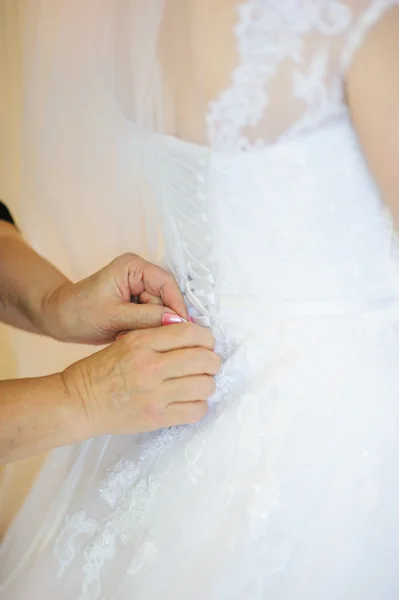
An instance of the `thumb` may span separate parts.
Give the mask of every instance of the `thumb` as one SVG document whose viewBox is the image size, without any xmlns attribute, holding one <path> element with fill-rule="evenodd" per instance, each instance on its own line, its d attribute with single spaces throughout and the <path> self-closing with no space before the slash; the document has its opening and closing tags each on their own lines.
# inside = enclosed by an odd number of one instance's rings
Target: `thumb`
<svg viewBox="0 0 399 600">
<path fill-rule="evenodd" d="M 144 304 L 124 303 L 121 307 L 119 318 L 115 323 L 116 327 L 121 331 L 126 331 L 139 330 L 159 327 L 164 324 L 165 316 L 166 315 L 174 314 L 170 308 L 160 305 L 150 304 Z M 177 315 L 175 316 L 183 322 L 183 319 Z"/>
</svg>

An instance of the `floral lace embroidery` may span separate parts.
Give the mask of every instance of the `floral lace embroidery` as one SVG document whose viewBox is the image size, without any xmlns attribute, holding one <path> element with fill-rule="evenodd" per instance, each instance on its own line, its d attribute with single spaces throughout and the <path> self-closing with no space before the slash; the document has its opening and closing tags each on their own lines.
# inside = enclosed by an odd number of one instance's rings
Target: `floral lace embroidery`
<svg viewBox="0 0 399 600">
<path fill-rule="evenodd" d="M 161 479 L 151 474 L 143 476 L 143 468 L 150 463 L 154 464 L 163 453 L 179 440 L 186 438 L 185 456 L 187 465 L 192 467 L 187 474 L 194 483 L 196 479 L 196 443 L 193 438 L 193 432 L 205 427 L 215 417 L 217 405 L 225 405 L 231 396 L 234 379 L 230 372 L 237 373 L 237 365 L 228 366 L 228 361 L 234 354 L 234 343 L 221 332 L 216 332 L 218 342 L 217 349 L 226 365 L 217 378 L 217 390 L 209 402 L 213 409 L 203 423 L 191 426 L 178 427 L 157 431 L 144 437 L 144 441 L 139 445 L 138 459 L 121 458 L 108 471 L 99 489 L 100 496 L 111 509 L 107 517 L 101 520 L 90 518 L 85 511 L 76 512 L 72 517 L 67 517 L 55 545 L 55 556 L 60 566 L 58 573 L 59 578 L 63 577 L 79 551 L 77 545 L 79 538 L 88 538 L 83 545 L 82 580 L 79 600 L 93 600 L 101 597 L 101 573 L 107 561 L 114 559 L 116 555 L 118 542 L 133 546 L 132 560 L 127 570 L 127 575 L 132 575 L 140 569 L 155 550 L 151 541 L 146 539 L 143 522 L 156 496 Z"/>
<path fill-rule="evenodd" d="M 294 137 L 311 126 L 315 127 L 328 117 L 332 117 L 345 110 L 342 89 L 342 73 L 349 65 L 365 34 L 385 9 L 393 4 L 391 0 L 374 0 L 362 6 L 360 22 L 357 21 L 353 4 L 337 0 L 292 0 L 288 2 L 281 1 L 249 0 L 238 7 L 239 18 L 236 30 L 239 64 L 232 74 L 230 86 L 210 105 L 207 117 L 209 138 L 213 148 L 219 151 L 234 153 L 264 146 L 264 140 L 258 138 L 252 141 L 245 136 L 245 129 L 259 126 L 269 104 L 268 85 L 277 74 L 283 62 L 288 60 L 299 67 L 292 70 L 292 98 L 303 100 L 306 112 L 281 134 L 282 139 Z M 329 64 L 331 49 L 330 39 L 347 33 L 341 54 L 340 67 L 333 73 Z M 307 34 L 318 32 L 325 41 L 307 65 L 304 60 L 305 41 Z"/>
<path fill-rule="evenodd" d="M 155 496 L 160 481 L 155 476 L 141 477 L 142 465 L 155 459 L 176 440 L 181 438 L 183 434 L 188 428 L 175 428 L 151 433 L 141 446 L 138 460 L 122 458 L 108 471 L 99 491 L 102 498 L 112 509 L 107 517 L 100 521 L 89 518 L 84 511 L 77 513 L 66 520 L 65 525 L 57 539 L 55 549 L 55 555 L 60 565 L 58 576 L 62 577 L 76 556 L 75 544 L 79 536 L 85 536 L 90 539 L 84 546 L 84 558 L 82 562 L 82 585 L 79 600 L 90 600 L 98 598 L 101 592 L 100 574 L 105 563 L 115 557 L 118 539 L 124 546 L 136 542 L 137 546 L 137 553 L 141 558 L 141 562 L 145 561 L 148 552 L 143 552 L 142 546 L 145 541 L 140 533 L 140 526 Z M 137 555 L 128 571 L 134 572 L 139 568 Z"/>
<path fill-rule="evenodd" d="M 267 83 L 276 75 L 281 64 L 286 59 L 290 59 L 297 64 L 302 62 L 303 36 L 315 29 L 329 35 L 336 35 L 343 32 L 348 27 L 351 16 L 351 9 L 339 1 L 328 2 L 327 10 L 324 2 L 314 2 L 314 0 L 303 0 L 291 2 L 288 8 L 287 3 L 278 1 L 251 0 L 239 6 L 239 21 L 236 29 L 236 33 L 240 62 L 232 75 L 232 83 L 210 107 L 208 118 L 210 139 L 215 149 L 230 152 L 246 150 L 253 144 L 242 134 L 246 127 L 256 127 L 260 122 L 268 105 Z M 326 74 L 324 59 L 316 61 L 309 80 L 317 79 L 319 85 L 325 85 L 323 81 Z M 254 146 L 262 145 L 262 141 L 258 140 Z M 327 18 L 322 18 L 324 12 Z"/>
</svg>

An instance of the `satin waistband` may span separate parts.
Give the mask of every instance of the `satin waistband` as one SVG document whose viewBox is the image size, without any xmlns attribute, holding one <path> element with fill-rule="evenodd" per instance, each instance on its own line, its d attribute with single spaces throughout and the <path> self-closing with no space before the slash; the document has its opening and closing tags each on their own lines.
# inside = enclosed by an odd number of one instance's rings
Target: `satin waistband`
<svg viewBox="0 0 399 600">
<path fill-rule="evenodd" d="M 199 314 L 196 310 L 192 315 L 193 320 L 199 325 L 210 326 L 215 316 L 230 315 L 236 313 L 249 316 L 253 315 L 258 319 L 268 320 L 279 319 L 293 319 L 302 317 L 359 315 L 387 310 L 399 309 L 399 296 L 375 298 L 363 298 L 334 301 L 329 300 L 323 301 L 306 301 L 284 300 L 277 302 L 272 302 L 268 300 L 260 300 L 244 296 L 231 296 L 223 295 L 218 300 L 215 314 Z"/>
</svg>

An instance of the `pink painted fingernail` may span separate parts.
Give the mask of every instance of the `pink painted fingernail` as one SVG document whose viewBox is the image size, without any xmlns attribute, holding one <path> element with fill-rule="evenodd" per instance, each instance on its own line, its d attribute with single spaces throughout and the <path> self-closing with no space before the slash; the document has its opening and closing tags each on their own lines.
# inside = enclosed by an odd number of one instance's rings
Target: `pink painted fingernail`
<svg viewBox="0 0 399 600">
<path fill-rule="evenodd" d="M 183 318 L 176 314 L 172 313 L 164 313 L 162 317 L 162 325 L 169 325 L 183 323 L 186 321 Z"/>
<path fill-rule="evenodd" d="M 189 320 L 190 323 L 194 323 L 194 319 L 193 318 L 189 316 L 188 320 Z"/>
</svg>

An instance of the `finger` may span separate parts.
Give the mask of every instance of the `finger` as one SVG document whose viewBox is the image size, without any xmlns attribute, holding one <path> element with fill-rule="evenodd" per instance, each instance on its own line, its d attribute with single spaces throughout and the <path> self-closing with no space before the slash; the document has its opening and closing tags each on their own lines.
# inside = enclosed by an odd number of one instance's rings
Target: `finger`
<svg viewBox="0 0 399 600">
<path fill-rule="evenodd" d="M 146 291 L 144 291 L 139 297 L 139 302 L 142 304 L 148 304 L 163 305 L 163 301 L 162 301 L 161 297 L 153 295 Z"/>
<path fill-rule="evenodd" d="M 189 316 L 187 308 L 182 294 L 176 282 L 173 277 L 173 279 L 166 281 L 164 286 L 160 290 L 162 300 L 164 305 L 168 307 L 173 311 L 187 320 Z"/>
<path fill-rule="evenodd" d="M 219 356 L 214 352 L 210 350 L 202 348 L 189 348 L 191 349 L 174 350 L 164 353 L 160 356 L 158 373 L 163 381 L 197 375 L 204 375 L 214 376 L 220 371 L 221 361 Z"/>
<path fill-rule="evenodd" d="M 118 315 L 114 320 L 113 325 L 116 330 L 121 331 L 149 329 L 157 327 L 161 327 L 163 315 L 168 313 L 169 309 L 161 305 L 153 304 L 145 304 L 123 303 L 119 308 Z"/>
<path fill-rule="evenodd" d="M 132 296 L 140 295 L 145 291 L 151 295 L 160 298 L 163 304 L 183 317 L 187 320 L 188 315 L 186 306 L 182 295 L 175 279 L 170 273 L 158 266 L 154 265 L 135 255 L 129 255 L 128 276 L 130 289 Z"/>
<path fill-rule="evenodd" d="M 162 396 L 166 402 L 168 404 L 189 402 L 197 400 L 206 400 L 212 396 L 216 389 L 215 378 L 207 375 L 197 375 L 165 381 L 161 386 Z"/>
<path fill-rule="evenodd" d="M 213 350 L 215 342 L 212 333 L 208 329 L 189 323 L 185 323 L 174 325 L 169 327 L 165 327 L 149 332 L 148 345 L 154 350 L 158 352 L 166 352 L 172 350 L 186 348 L 200 347 Z"/>
<path fill-rule="evenodd" d="M 188 315 L 187 308 L 185 304 L 183 296 L 175 279 L 172 275 L 163 269 L 154 265 L 148 264 L 143 273 L 144 290 L 152 295 L 160 297 L 163 304 L 179 315 L 188 320 Z"/>
<path fill-rule="evenodd" d="M 193 401 L 195 402 L 179 403 L 173 403 L 165 410 L 165 422 L 164 427 L 170 427 L 178 425 L 183 425 L 194 424 L 202 420 L 206 415 L 208 411 L 208 403 L 205 401 Z"/>
<path fill-rule="evenodd" d="M 160 267 L 152 264 L 137 255 L 131 254 L 125 254 L 112 263 L 112 268 L 115 269 L 115 264 L 118 268 L 122 267 L 123 274 L 127 274 L 128 285 L 131 296 L 139 296 L 146 292 L 151 296 L 158 297 L 164 305 L 187 320 L 188 318 L 188 312 L 182 295 L 175 279 L 172 275 Z"/>
</svg>

